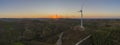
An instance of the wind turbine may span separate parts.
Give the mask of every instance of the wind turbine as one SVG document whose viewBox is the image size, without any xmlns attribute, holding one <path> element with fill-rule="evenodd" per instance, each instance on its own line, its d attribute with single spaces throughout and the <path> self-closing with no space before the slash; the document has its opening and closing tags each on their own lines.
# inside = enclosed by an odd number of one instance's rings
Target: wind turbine
<svg viewBox="0 0 120 45">
<path fill-rule="evenodd" d="M 81 22 L 80 28 L 84 30 L 85 29 L 83 25 L 83 11 L 82 8 L 79 12 L 81 13 L 81 21 L 80 24 Z"/>
<path fill-rule="evenodd" d="M 83 10 L 86 0 L 84 0 L 83 4 L 81 6 L 81 10 L 79 11 L 81 14 L 81 21 L 80 24 L 81 22 L 80 27 L 82 30 L 85 30 L 85 27 L 83 25 L 83 19 L 84 21 L 83 16 Z"/>
</svg>

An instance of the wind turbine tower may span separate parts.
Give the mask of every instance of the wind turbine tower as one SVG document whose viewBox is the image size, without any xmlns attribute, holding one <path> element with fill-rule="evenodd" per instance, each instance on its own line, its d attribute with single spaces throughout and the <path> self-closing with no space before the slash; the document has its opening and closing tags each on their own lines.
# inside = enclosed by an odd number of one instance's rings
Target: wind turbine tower
<svg viewBox="0 0 120 45">
<path fill-rule="evenodd" d="M 79 12 L 81 13 L 81 26 L 80 24 L 81 29 L 85 30 L 83 29 L 85 29 L 83 25 L 83 11 L 82 8 Z"/>
<path fill-rule="evenodd" d="M 85 29 L 84 28 L 83 23 L 83 10 L 80 10 L 81 16 L 81 26 L 80 24 L 81 28 Z"/>
</svg>

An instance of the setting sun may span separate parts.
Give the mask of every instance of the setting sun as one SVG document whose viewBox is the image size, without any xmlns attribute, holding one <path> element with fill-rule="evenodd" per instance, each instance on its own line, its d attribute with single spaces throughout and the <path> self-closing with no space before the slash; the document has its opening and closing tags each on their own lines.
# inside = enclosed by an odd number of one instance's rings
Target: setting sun
<svg viewBox="0 0 120 45">
<path fill-rule="evenodd" d="M 57 14 L 55 15 L 50 16 L 50 18 L 57 19 L 62 17 L 60 16 L 58 16 Z"/>
</svg>

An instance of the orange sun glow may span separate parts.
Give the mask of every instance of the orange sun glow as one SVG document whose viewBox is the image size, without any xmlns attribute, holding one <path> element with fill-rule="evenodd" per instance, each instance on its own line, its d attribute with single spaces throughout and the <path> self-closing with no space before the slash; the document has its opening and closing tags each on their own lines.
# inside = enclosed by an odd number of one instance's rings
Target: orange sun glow
<svg viewBox="0 0 120 45">
<path fill-rule="evenodd" d="M 62 17 L 57 15 L 53 15 L 49 17 L 55 19 L 61 18 Z"/>
</svg>

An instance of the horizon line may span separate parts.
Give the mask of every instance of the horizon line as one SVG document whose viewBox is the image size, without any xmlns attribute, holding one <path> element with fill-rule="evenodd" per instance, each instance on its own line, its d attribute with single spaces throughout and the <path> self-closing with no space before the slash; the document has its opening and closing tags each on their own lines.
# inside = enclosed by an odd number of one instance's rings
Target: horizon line
<svg viewBox="0 0 120 45">
<path fill-rule="evenodd" d="M 82 18 L 85 19 L 120 19 L 120 18 Z M 0 18 L 1 19 L 33 19 L 31 18 Z M 60 19 L 82 19 L 80 18 L 57 18 Z M 32 18 L 35 19 L 43 19 L 41 18 Z M 43 18 L 46 19 L 54 19 L 52 18 Z"/>
</svg>

